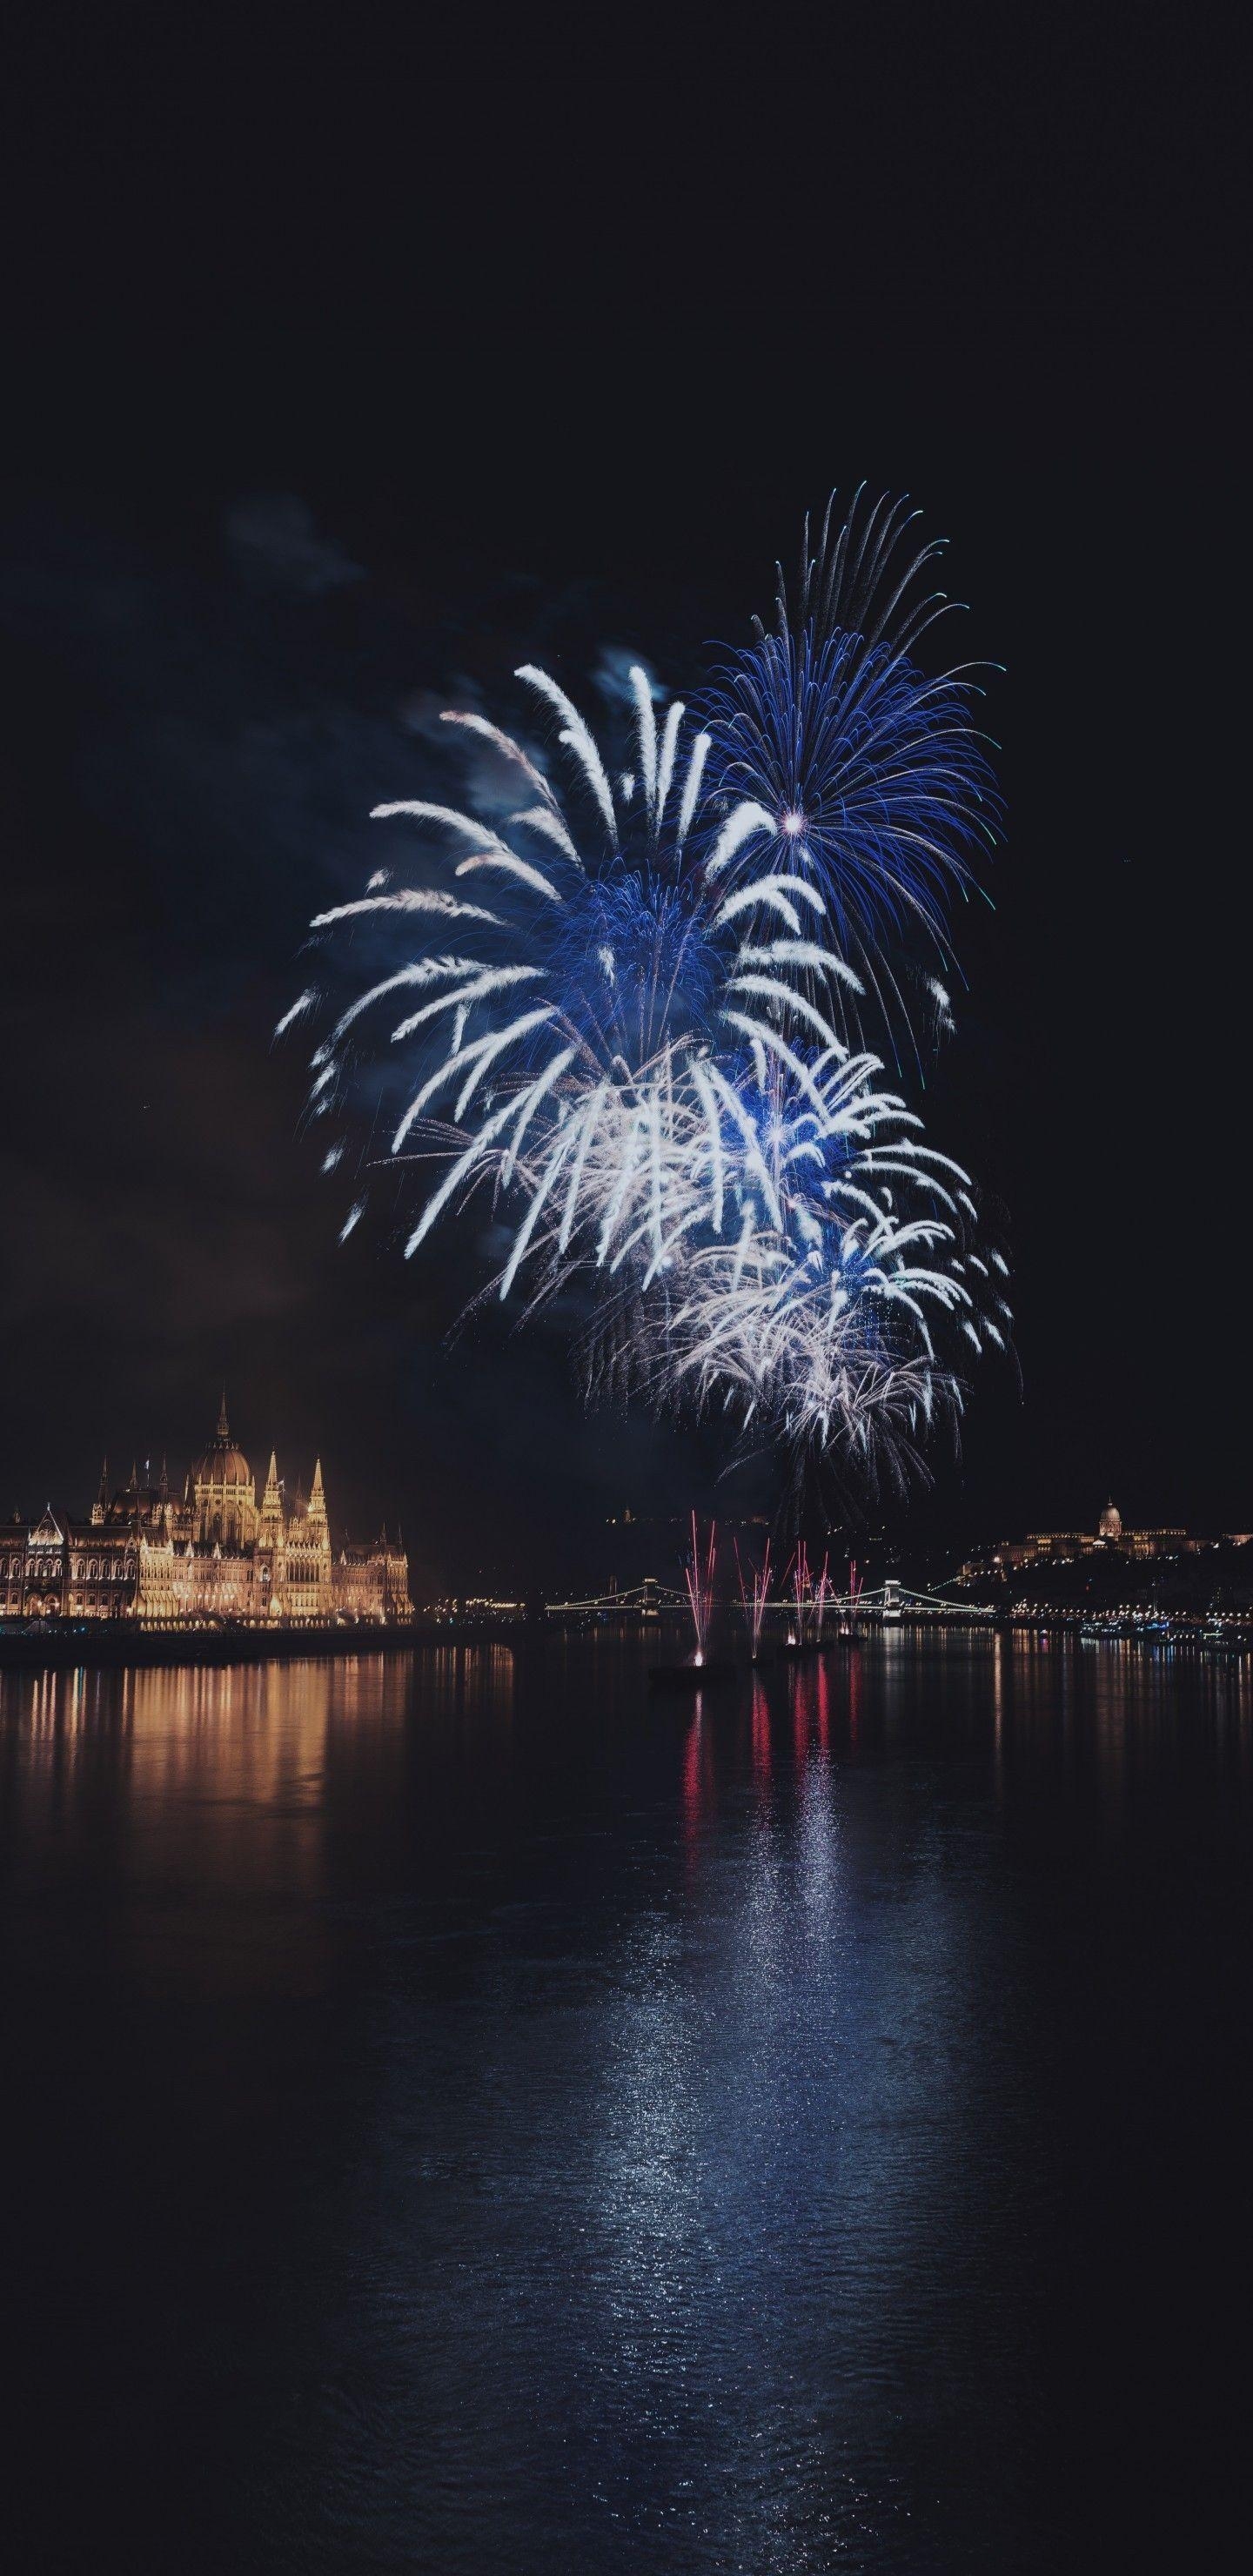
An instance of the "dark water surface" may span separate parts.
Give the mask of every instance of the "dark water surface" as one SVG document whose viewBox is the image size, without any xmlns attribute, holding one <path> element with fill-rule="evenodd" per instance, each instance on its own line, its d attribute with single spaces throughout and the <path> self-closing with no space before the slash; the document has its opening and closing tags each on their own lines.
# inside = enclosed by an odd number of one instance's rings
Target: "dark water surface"
<svg viewBox="0 0 1253 2576">
<path fill-rule="evenodd" d="M 236 1670 L 9 1677 L 0 1684 L 0 1934 L 3 1942 L 4 2516 L 17 2569 L 431 2571 L 431 2576 L 874 2570 L 1224 2569 L 1249 2563 L 1252 2144 L 1243 2096 L 1253 2017 L 1253 1707 L 1247 1674 L 1141 1654 L 893 1636 L 690 1708 L 649 1706 L 640 1650 L 610 1642 Z"/>
</svg>

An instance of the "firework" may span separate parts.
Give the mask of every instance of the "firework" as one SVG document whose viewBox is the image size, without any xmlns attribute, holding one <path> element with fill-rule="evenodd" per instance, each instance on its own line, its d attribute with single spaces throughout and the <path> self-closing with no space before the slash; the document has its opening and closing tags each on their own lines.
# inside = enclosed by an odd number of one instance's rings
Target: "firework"
<svg viewBox="0 0 1253 2576">
<path fill-rule="evenodd" d="M 706 858 L 688 855 L 702 807 L 708 735 L 685 725 L 681 702 L 657 718 L 643 670 L 634 671 L 636 717 L 631 768 L 615 777 L 579 712 L 550 676 L 529 665 L 518 675 L 562 721 L 557 739 L 575 774 L 567 808 L 520 744 L 482 719 L 450 714 L 523 774 L 535 797 L 500 830 L 472 813 L 423 799 L 381 805 L 376 816 L 417 826 L 429 862 L 452 882 L 381 888 L 315 918 L 315 933 L 403 924 L 412 953 L 353 997 L 313 1056 L 315 1104 L 322 1113 L 372 1048 L 384 1006 L 400 1007 L 387 1040 L 405 1088 L 389 1137 L 393 1161 L 446 1167 L 425 1198 L 404 1248 L 412 1256 L 438 1221 L 484 1186 L 518 1210 L 497 1293 L 506 1298 L 525 1263 L 540 1259 L 563 1277 L 587 1267 L 613 1277 L 627 1263 L 646 1287 L 696 1226 L 721 1234 L 741 1172 L 752 1175 L 768 1209 L 775 1208 L 740 1065 L 747 1058 L 764 1092 L 772 1064 L 788 1065 L 803 1082 L 802 1048 L 825 1066 L 847 1059 L 826 999 L 852 972 L 813 932 L 823 926 L 822 897 L 772 863 L 728 893 L 719 880 L 726 855 L 743 849 L 745 807 L 705 830 Z M 490 903 L 465 902 L 458 889 L 473 875 L 493 879 Z"/>
<path fill-rule="evenodd" d="M 911 544 L 911 517 L 900 502 L 864 509 L 860 493 L 843 522 L 833 528 L 830 503 L 814 555 L 806 541 L 792 603 L 780 574 L 774 632 L 757 627 L 756 641 L 723 663 L 704 707 L 712 736 L 711 774 L 741 809 L 764 817 L 773 856 L 820 893 L 831 938 L 856 971 L 864 999 L 844 998 L 846 1016 L 860 1030 L 872 1002 L 894 1042 L 903 1034 L 917 1053 L 911 987 L 935 999 L 927 962 L 948 964 L 947 915 L 950 897 L 969 886 L 975 859 L 996 841 L 1000 806 L 973 710 L 980 688 L 968 667 L 929 678 L 910 656 L 921 634 L 952 605 L 938 592 L 918 594 L 919 579 L 941 548 Z M 761 843 L 753 836 L 753 864 L 760 867 Z"/>
<path fill-rule="evenodd" d="M 923 1443 L 937 1423 L 960 1415 L 963 1390 L 953 1346 L 1004 1345 L 1009 1312 L 999 1294 L 1004 1264 L 971 1248 L 976 1211 L 965 1172 L 922 1142 L 915 1121 L 895 1096 L 874 1087 L 875 1060 L 861 1058 L 801 1090 L 788 1080 L 775 1083 L 760 1133 L 771 1193 L 744 1190 L 737 1233 L 691 1242 L 666 1311 L 660 1359 L 669 1399 L 731 1414 L 744 1433 L 789 1446 L 797 1461 L 816 1450 L 844 1463 L 853 1482 L 898 1484 L 920 1467 Z"/>
<path fill-rule="evenodd" d="M 516 674 L 554 740 L 536 751 L 481 715 L 449 710 L 450 741 L 473 750 L 484 810 L 422 797 L 378 806 L 376 819 L 417 839 L 415 882 L 379 870 L 362 896 L 316 916 L 328 970 L 279 1023 L 290 1030 L 332 1013 L 311 1058 L 310 1115 L 347 1111 L 366 1077 L 381 1097 L 388 1136 L 382 1163 L 412 1194 L 407 1255 L 477 1201 L 508 1246 L 477 1298 L 518 1296 L 526 1313 L 561 1299 L 581 1315 L 591 1384 L 729 1415 L 743 1436 L 840 1456 L 859 1477 L 908 1474 L 936 1420 L 959 1412 L 963 1389 L 952 1346 L 1005 1343 L 1004 1264 L 978 1251 L 968 1177 L 931 1146 L 860 1036 L 864 1016 L 900 984 L 895 948 L 913 923 L 941 944 L 944 898 L 992 811 L 962 675 L 927 684 L 906 656 L 938 604 L 909 597 L 930 548 L 903 560 L 901 512 L 883 509 L 824 528 L 790 607 L 781 581 L 778 625 L 723 670 L 703 724 L 678 700 L 659 706 L 641 665 L 630 670 L 631 724 L 623 741 L 602 744 L 561 684 L 534 664 Z M 328 1001 L 343 943 L 371 969 L 341 1008 Z M 342 1230 L 351 1233 L 367 1203 L 358 1195 Z M 949 1001 L 932 978 L 937 1018 Z"/>
</svg>

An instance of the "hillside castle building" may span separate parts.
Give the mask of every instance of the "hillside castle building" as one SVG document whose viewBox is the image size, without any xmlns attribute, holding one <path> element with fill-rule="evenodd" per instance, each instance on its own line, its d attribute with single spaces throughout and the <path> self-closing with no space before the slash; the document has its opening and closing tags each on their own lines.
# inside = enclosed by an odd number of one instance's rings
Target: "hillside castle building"
<svg viewBox="0 0 1253 2576">
<path fill-rule="evenodd" d="M 1110 1555 L 1135 1560 L 1178 1557 L 1197 1553 L 1202 1543 L 1180 1528 L 1126 1529 L 1119 1511 L 1111 1498 L 1100 1515 L 1096 1531 L 1057 1531 L 1033 1533 L 1020 1540 L 1004 1540 L 964 1563 L 958 1579 L 973 1580 L 1051 1564 L 1057 1565 Z"/>
<path fill-rule="evenodd" d="M 248 1460 L 232 1442 L 224 1395 L 214 1438 L 187 1476 L 181 1498 L 172 1497 L 164 1467 L 157 1485 L 141 1485 L 133 1467 L 129 1485 L 110 1494 L 107 1464 L 88 1521 L 47 1509 L 34 1526 L 18 1517 L 0 1527 L 0 1616 L 13 1618 L 128 1619 L 150 1625 L 234 1623 L 384 1623 L 412 1617 L 406 1554 L 385 1533 L 373 1545 L 332 1544 L 320 1460 L 315 1464 L 310 1494 L 286 1497 L 272 1452 L 260 1501 Z"/>
</svg>

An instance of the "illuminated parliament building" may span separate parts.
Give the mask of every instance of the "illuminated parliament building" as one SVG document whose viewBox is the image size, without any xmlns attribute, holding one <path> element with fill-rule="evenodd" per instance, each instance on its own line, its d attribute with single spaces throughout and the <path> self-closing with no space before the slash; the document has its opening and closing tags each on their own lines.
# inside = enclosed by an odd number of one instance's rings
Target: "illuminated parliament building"
<svg viewBox="0 0 1253 2576">
<path fill-rule="evenodd" d="M 135 1468 L 126 1487 L 110 1493 L 107 1464 L 88 1521 L 47 1510 L 34 1526 L 19 1517 L 0 1525 L 0 1616 L 21 1618 L 128 1619 L 151 1625 L 218 1623 L 382 1623 L 411 1618 L 407 1561 L 400 1543 L 332 1544 L 320 1460 L 315 1464 L 309 1497 L 285 1497 L 273 1452 L 260 1501 L 247 1459 L 232 1442 L 223 1397 L 215 1437 L 187 1475 L 181 1498 L 172 1497 L 164 1467 L 157 1485 L 141 1485 Z"/>
</svg>

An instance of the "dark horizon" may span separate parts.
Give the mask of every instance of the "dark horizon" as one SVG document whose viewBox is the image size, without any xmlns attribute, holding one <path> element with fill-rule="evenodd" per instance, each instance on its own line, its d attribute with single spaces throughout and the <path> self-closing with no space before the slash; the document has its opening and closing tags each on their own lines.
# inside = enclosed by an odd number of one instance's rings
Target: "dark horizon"
<svg viewBox="0 0 1253 2576">
<path fill-rule="evenodd" d="M 1170 35 L 1134 24 L 1016 34 L 977 12 L 970 31 L 839 54 L 838 151 L 790 160 L 802 257 L 784 259 L 769 182 L 727 165 L 736 277 L 711 257 L 714 131 L 749 63 L 736 28 L 717 69 L 679 50 L 671 66 L 676 120 L 701 77 L 706 114 L 628 205 L 606 197 L 569 66 L 541 135 L 518 132 L 503 51 L 478 81 L 447 35 L 423 54 L 421 144 L 376 91 L 338 103 L 329 56 L 289 58 L 223 21 L 217 60 L 161 114 L 161 49 L 140 15 L 104 63 L 83 31 L 67 63 L 40 62 L 17 162 L 26 207 L 22 397 L 4 513 L 5 799 L 8 844 L 3 1173 L 10 1227 L 0 1511 L 89 1494 L 101 1454 L 193 1456 L 223 1376 L 248 1455 L 322 1456 L 335 1511 L 354 1528 L 400 1519 L 421 1581 L 536 1580 L 610 1510 L 756 1504 L 768 1475 L 718 1488 L 716 1442 L 579 1410 L 564 1351 L 542 1334 L 445 1341 L 458 1304 L 456 1265 L 408 1269 L 371 1228 L 338 1249 L 342 1205 L 301 1126 L 301 1059 L 269 1041 L 299 982 L 303 925 L 328 890 L 358 890 L 375 862 L 367 808 L 419 776 L 423 709 L 467 680 L 498 694 L 520 649 L 543 649 L 585 695 L 600 646 L 629 645 L 681 687 L 712 638 L 740 638 L 832 485 L 912 492 L 927 530 L 950 538 L 945 584 L 969 603 L 960 649 L 990 664 L 988 710 L 1008 812 L 1006 839 L 954 941 L 968 986 L 927 1102 L 929 1127 L 1005 1214 L 1022 1381 L 985 1367 L 953 1462 L 901 1520 L 959 1538 L 1087 1522 L 1112 1491 L 1129 1522 L 1234 1530 L 1250 1524 L 1250 1398 L 1238 1365 L 1208 1355 L 1243 1248 L 1235 1164 L 1244 1111 L 1234 669 L 1224 659 L 1237 483 L 1231 152 L 1217 97 Z M 854 110 L 891 98 L 890 189 Z M 639 106 L 627 71 L 600 130 L 620 154 Z M 462 117 L 494 164 L 485 196 L 464 186 Z M 852 258 L 848 208 L 876 213 L 862 258 Z M 515 238 L 510 192 L 524 180 L 533 244 Z"/>
</svg>

